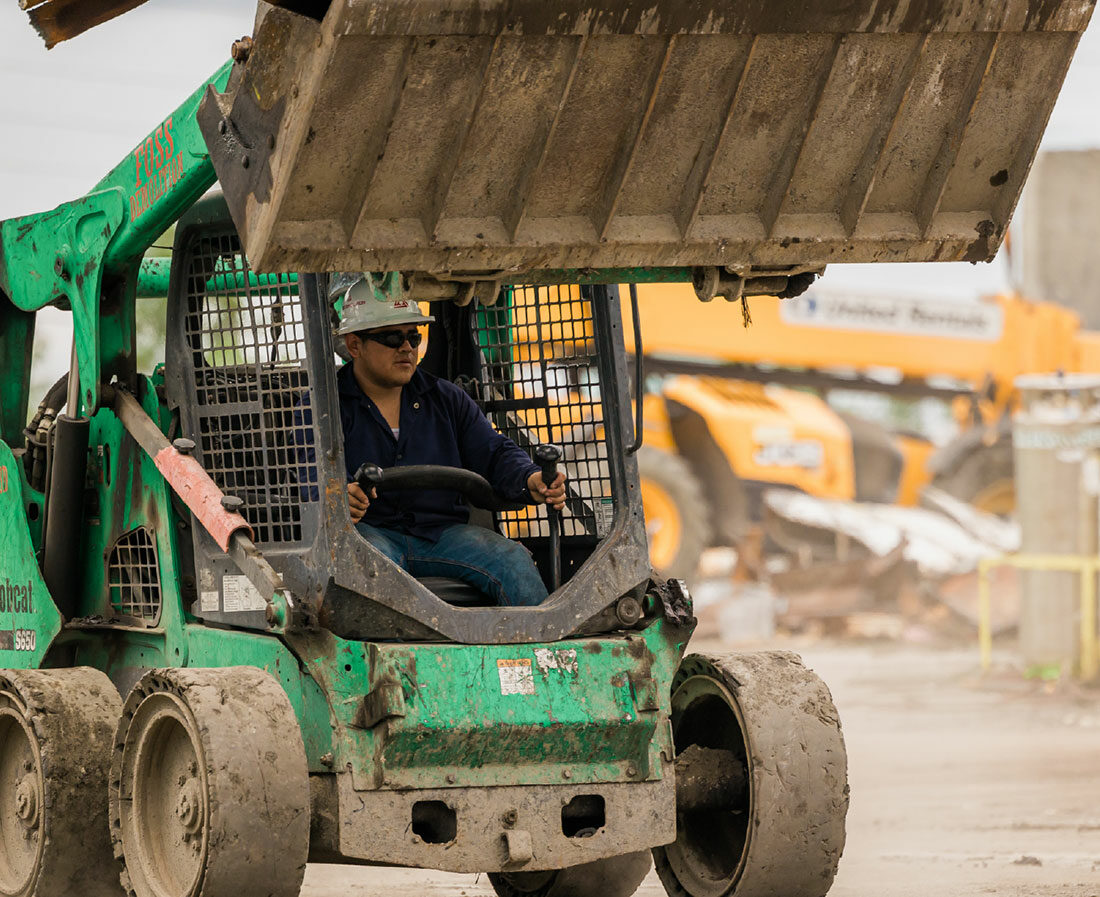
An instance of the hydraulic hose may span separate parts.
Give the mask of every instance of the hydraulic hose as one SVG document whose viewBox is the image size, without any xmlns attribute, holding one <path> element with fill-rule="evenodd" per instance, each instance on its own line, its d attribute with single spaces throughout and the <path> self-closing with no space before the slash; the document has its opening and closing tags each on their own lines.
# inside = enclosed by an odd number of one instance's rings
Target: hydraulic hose
<svg viewBox="0 0 1100 897">
<path fill-rule="evenodd" d="M 49 489 L 47 500 L 42 568 L 44 580 L 59 611 L 66 619 L 76 616 L 80 589 L 81 567 L 72 560 L 78 556 L 83 526 L 83 510 L 90 427 L 90 418 L 76 416 L 79 412 L 79 382 L 75 339 L 70 370 L 67 380 L 68 404 L 65 414 L 58 415 L 54 423 L 49 462 Z"/>
<path fill-rule="evenodd" d="M 67 372 L 56 381 L 39 404 L 33 417 L 23 432 L 25 438 L 26 452 L 25 468 L 29 484 L 37 491 L 46 491 L 48 442 L 51 428 L 67 391 L 69 376 Z"/>
</svg>

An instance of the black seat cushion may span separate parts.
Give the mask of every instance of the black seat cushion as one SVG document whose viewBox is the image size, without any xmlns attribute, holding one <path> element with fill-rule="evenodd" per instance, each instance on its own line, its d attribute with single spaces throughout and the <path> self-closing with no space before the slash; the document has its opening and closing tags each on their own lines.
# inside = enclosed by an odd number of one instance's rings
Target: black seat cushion
<svg viewBox="0 0 1100 897">
<path fill-rule="evenodd" d="M 495 602 L 487 595 L 471 585 L 462 581 L 445 577 L 419 577 L 418 581 L 439 598 L 449 604 L 462 607 L 480 607 L 495 606 Z"/>
</svg>

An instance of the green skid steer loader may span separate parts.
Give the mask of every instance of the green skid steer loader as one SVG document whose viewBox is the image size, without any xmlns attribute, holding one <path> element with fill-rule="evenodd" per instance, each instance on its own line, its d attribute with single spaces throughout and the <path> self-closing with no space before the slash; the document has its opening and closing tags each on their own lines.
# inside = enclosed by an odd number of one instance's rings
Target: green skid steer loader
<svg viewBox="0 0 1100 897">
<path fill-rule="evenodd" d="M 1078 0 L 868 0 L 846 4 L 634 3 L 340 0 L 261 5 L 253 38 L 235 45 L 235 60 L 160 123 L 88 194 L 51 211 L 0 223 L 0 896 L 185 897 L 296 896 L 307 860 L 484 872 L 502 897 L 629 897 L 653 863 L 671 897 L 820 897 L 829 890 L 843 848 L 848 776 L 839 719 L 826 686 L 788 652 L 683 656 L 695 621 L 683 584 L 656 578 L 648 564 L 618 284 L 690 279 L 701 299 L 797 294 L 831 261 L 986 260 L 997 250 L 1092 3 Z M 502 432 L 552 464 L 554 444 L 569 487 L 564 511 L 502 505 L 465 471 L 381 472 L 407 489 L 453 481 L 486 523 L 530 549 L 552 595 L 538 608 L 500 608 L 453 582 L 414 579 L 367 544 L 350 522 L 335 375 L 333 275 L 366 271 L 387 295 L 434 303 L 424 368 L 463 386 Z M 73 315 L 72 367 L 30 414 L 30 356 L 37 312 L 50 305 Z M 166 362 L 150 372 L 135 368 L 136 297 L 166 296 Z M 176 222 L 171 264 L 143 255 Z"/>
</svg>

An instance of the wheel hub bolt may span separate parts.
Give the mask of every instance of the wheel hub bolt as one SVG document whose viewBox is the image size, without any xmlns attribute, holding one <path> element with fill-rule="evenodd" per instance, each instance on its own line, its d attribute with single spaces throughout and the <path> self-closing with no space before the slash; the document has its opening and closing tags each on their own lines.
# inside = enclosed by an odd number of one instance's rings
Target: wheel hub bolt
<svg viewBox="0 0 1100 897">
<path fill-rule="evenodd" d="M 15 791 L 15 806 L 17 815 L 21 822 L 28 830 L 36 825 L 38 817 L 38 802 L 34 779 L 30 776 L 25 776 L 18 784 Z"/>
<path fill-rule="evenodd" d="M 188 834 L 194 834 L 198 832 L 201 826 L 201 801 L 198 784 L 195 779 L 190 779 L 181 787 L 175 810 L 176 815 Z"/>
</svg>

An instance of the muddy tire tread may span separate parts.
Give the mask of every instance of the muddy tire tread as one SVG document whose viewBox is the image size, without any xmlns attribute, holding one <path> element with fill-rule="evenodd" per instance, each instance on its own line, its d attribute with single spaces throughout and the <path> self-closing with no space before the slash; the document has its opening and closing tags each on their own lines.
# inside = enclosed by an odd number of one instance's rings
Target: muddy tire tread
<svg viewBox="0 0 1100 897">
<path fill-rule="evenodd" d="M 845 841 L 845 821 L 849 800 L 846 753 L 838 714 L 827 685 L 791 652 L 769 651 L 733 654 L 692 654 L 684 659 L 673 681 L 673 692 L 691 676 L 710 676 L 735 699 L 747 729 L 751 798 L 748 845 L 738 877 L 724 893 L 730 897 L 824 897 L 833 881 Z M 664 846 L 653 850 L 657 873 L 670 897 L 695 897 L 678 878 Z"/>
<path fill-rule="evenodd" d="M 99 670 L 83 667 L 37 670 L 0 670 L 0 689 L 16 694 L 26 708 L 26 718 L 38 742 L 43 777 L 42 852 L 36 879 L 25 893 L 28 897 L 120 897 L 124 893 L 118 883 L 118 866 L 112 855 L 108 824 L 107 786 L 113 740 L 123 701 L 108 677 Z"/>
<path fill-rule="evenodd" d="M 265 897 L 296 897 L 300 893 L 308 851 L 310 814 L 307 764 L 298 723 L 289 699 L 277 681 L 262 669 L 244 667 L 149 670 L 135 686 L 123 706 L 113 756 L 109 805 L 114 852 L 123 865 L 121 880 L 129 897 L 151 897 L 140 868 L 132 870 L 126 853 L 136 846 L 127 845 L 121 813 L 124 761 L 129 726 L 143 700 L 159 692 L 168 692 L 185 702 L 199 729 L 207 785 L 208 817 L 207 853 L 195 897 L 221 897 L 228 894 L 261 894 Z"/>
</svg>

